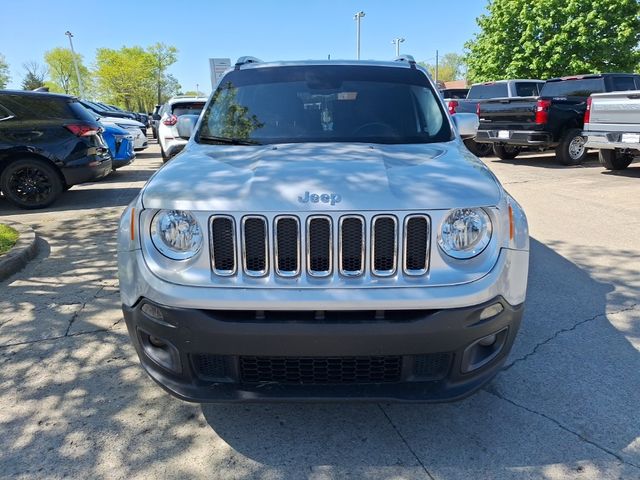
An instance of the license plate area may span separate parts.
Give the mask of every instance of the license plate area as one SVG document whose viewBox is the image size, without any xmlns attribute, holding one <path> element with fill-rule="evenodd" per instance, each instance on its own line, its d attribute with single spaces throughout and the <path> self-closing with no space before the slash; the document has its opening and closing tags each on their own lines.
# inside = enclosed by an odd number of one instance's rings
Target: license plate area
<svg viewBox="0 0 640 480">
<path fill-rule="evenodd" d="M 623 133 L 621 137 L 621 142 L 624 143 L 640 143 L 640 134 L 632 133 Z"/>
<path fill-rule="evenodd" d="M 510 137 L 510 131 L 506 130 L 499 130 L 498 133 L 498 138 L 501 139 L 509 139 Z"/>
</svg>

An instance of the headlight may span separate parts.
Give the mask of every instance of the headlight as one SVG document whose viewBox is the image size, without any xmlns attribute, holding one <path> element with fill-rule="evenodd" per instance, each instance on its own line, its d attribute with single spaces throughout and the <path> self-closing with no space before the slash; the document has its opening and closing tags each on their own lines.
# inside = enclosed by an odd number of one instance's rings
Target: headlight
<svg viewBox="0 0 640 480">
<path fill-rule="evenodd" d="M 173 210 L 161 210 L 154 217 L 151 226 L 151 238 L 154 245 L 162 254 L 169 258 L 176 260 L 183 260 L 188 259 L 194 256 L 200 251 L 203 241 L 202 231 L 197 221 L 191 213 L 187 211 Z"/>
<path fill-rule="evenodd" d="M 492 228 L 491 220 L 482 208 L 472 208 L 470 209 L 457 209 L 451 210 L 441 226 L 438 241 L 441 249 L 448 255 L 454 258 L 461 259 L 466 259 L 474 257 L 480 254 L 488 244 L 491 238 Z"/>
</svg>

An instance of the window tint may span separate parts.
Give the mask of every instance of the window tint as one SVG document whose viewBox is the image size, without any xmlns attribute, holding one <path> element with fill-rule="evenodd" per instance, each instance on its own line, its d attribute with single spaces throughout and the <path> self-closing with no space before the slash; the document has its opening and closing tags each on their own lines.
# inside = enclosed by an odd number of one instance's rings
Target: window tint
<svg viewBox="0 0 640 480">
<path fill-rule="evenodd" d="M 546 82 L 541 91 L 541 96 L 550 97 L 559 97 L 574 96 L 587 97 L 594 93 L 601 93 L 605 91 L 603 78 L 585 78 L 587 79 L 564 80 Z"/>
<path fill-rule="evenodd" d="M 635 90 L 636 86 L 635 85 L 634 78 L 630 76 L 626 76 L 622 77 L 612 77 L 612 83 L 613 91 L 622 91 Z"/>
<path fill-rule="evenodd" d="M 488 84 L 476 85 L 472 86 L 468 94 L 467 98 L 472 99 L 486 99 L 508 97 L 508 87 L 507 83 L 492 83 Z"/>
<path fill-rule="evenodd" d="M 540 92 L 541 82 L 517 82 L 515 85 L 516 91 L 516 95 L 520 97 L 538 96 Z"/>
<path fill-rule="evenodd" d="M 55 118 L 74 118 L 75 116 L 69 107 L 69 102 L 65 98 L 49 96 L 44 94 L 32 95 L 7 95 L 2 97 L 2 103 L 5 108 L 10 111 L 19 119 L 26 119 L 39 120 Z"/>
<path fill-rule="evenodd" d="M 204 141 L 213 137 L 238 138 L 264 143 L 311 142 L 425 143 L 451 140 L 451 132 L 437 94 L 431 87 L 426 76 L 418 70 L 402 68 L 338 66 L 290 67 L 265 68 L 228 73 L 220 84 L 204 116 L 197 140 Z"/>
<path fill-rule="evenodd" d="M 181 102 L 172 105 L 172 111 L 173 115 L 178 116 L 188 114 L 199 115 L 204 107 L 205 103 L 203 102 L 197 102 L 185 103 Z"/>
</svg>

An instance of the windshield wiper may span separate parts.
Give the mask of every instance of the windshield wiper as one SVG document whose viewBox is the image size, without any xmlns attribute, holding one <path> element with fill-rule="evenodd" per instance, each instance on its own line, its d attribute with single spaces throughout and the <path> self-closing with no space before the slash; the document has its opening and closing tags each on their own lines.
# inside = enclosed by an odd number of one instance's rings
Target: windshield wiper
<svg viewBox="0 0 640 480">
<path fill-rule="evenodd" d="M 197 140 L 203 143 L 216 144 L 243 145 L 261 145 L 261 143 L 255 140 L 249 139 L 215 136 L 199 136 Z"/>
</svg>

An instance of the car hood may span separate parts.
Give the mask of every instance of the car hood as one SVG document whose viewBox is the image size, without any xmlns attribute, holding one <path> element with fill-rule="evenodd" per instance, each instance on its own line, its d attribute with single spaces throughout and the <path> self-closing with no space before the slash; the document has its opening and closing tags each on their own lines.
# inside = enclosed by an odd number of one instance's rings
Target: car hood
<svg viewBox="0 0 640 480">
<path fill-rule="evenodd" d="M 130 126 L 143 127 L 145 125 L 140 122 L 126 118 L 114 117 L 100 117 L 99 120 L 101 123 L 110 124 L 126 125 Z"/>
<path fill-rule="evenodd" d="M 489 169 L 456 140 L 449 143 L 398 145 L 327 143 L 248 146 L 221 146 L 201 145 L 191 142 L 183 152 L 160 169 L 144 187 L 142 200 L 145 208 L 196 210 L 220 212 L 367 210 L 392 210 L 441 209 L 498 205 L 501 194 L 501 187 Z"/>
</svg>

